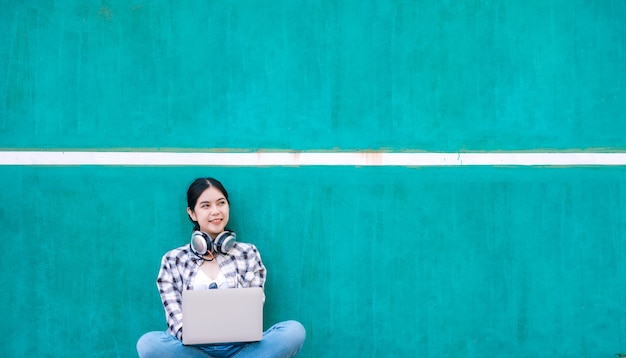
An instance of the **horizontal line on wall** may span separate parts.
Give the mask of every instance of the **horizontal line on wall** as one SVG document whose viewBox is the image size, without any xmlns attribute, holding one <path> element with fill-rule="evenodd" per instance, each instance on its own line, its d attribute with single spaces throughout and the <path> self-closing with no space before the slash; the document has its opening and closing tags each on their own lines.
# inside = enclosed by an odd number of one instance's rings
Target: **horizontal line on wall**
<svg viewBox="0 0 626 358">
<path fill-rule="evenodd" d="M 245 152 L 166 152 L 154 151 L 148 152 L 132 151 L 0 151 L 0 165 L 35 166 L 65 166 L 86 165 L 109 166 L 233 166 L 237 167 L 292 166 L 401 166 L 410 167 L 433 166 L 626 166 L 626 153 L 578 152 L 462 152 L 455 153 L 423 152 Z"/>
</svg>

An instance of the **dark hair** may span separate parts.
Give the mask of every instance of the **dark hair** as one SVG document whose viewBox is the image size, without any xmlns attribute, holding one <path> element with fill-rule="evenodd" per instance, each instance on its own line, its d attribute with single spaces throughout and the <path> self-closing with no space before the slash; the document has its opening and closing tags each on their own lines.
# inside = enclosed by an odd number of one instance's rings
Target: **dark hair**
<svg viewBox="0 0 626 358">
<path fill-rule="evenodd" d="M 223 194 L 227 202 L 229 202 L 228 194 L 221 182 L 216 179 L 209 177 L 205 178 L 196 178 L 193 182 L 189 187 L 187 191 L 187 203 L 189 208 L 193 211 L 198 200 L 201 194 L 208 188 L 212 186 L 214 187 Z M 190 219 L 195 224 L 194 229 L 199 229 L 198 223 L 193 221 L 190 216 Z"/>
</svg>

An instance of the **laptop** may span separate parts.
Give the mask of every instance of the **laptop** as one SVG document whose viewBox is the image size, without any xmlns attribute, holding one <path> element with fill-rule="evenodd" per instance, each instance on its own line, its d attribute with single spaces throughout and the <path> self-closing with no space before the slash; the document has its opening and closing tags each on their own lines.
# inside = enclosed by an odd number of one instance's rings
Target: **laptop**
<svg viewBox="0 0 626 358">
<path fill-rule="evenodd" d="M 262 337 L 264 293 L 261 287 L 253 288 L 218 289 L 200 290 L 184 290 L 182 297 L 183 327 L 183 345 L 212 344 L 261 341 Z"/>
</svg>

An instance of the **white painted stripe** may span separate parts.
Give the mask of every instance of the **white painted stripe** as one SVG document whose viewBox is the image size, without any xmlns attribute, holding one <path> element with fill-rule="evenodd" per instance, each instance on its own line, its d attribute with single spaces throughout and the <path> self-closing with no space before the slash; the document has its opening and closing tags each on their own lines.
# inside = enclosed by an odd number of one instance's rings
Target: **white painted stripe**
<svg viewBox="0 0 626 358">
<path fill-rule="evenodd" d="M 471 153 L 444 153 L 430 152 L 426 153 L 404 152 L 260 152 L 238 153 L 173 152 L 65 151 L 0 151 L 0 165 L 35 166 L 109 165 L 118 166 L 254 166 L 406 166 L 516 166 L 626 166 L 626 152 L 609 153 L 597 152 L 493 152 Z"/>
</svg>

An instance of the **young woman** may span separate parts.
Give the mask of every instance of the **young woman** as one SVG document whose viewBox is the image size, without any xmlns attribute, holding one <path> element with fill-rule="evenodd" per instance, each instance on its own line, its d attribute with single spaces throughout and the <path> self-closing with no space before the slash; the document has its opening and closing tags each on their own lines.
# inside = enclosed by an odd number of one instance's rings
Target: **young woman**
<svg viewBox="0 0 626 358">
<path fill-rule="evenodd" d="M 266 271 L 256 247 L 252 244 L 236 242 L 227 236 L 229 232 L 226 228 L 229 220 L 230 204 L 227 191 L 220 182 L 212 178 L 198 178 L 189 186 L 187 193 L 187 212 L 194 225 L 194 235 L 190 243 L 169 251 L 163 256 L 157 280 L 157 285 L 165 311 L 168 330 L 145 333 L 136 344 L 139 357 L 293 357 L 298 353 L 305 340 L 305 329 L 298 321 L 279 322 L 263 333 L 263 339 L 258 342 L 220 345 L 186 346 L 182 344 L 184 329 L 182 321 L 182 290 L 190 289 L 263 287 L 266 280 Z"/>
</svg>

